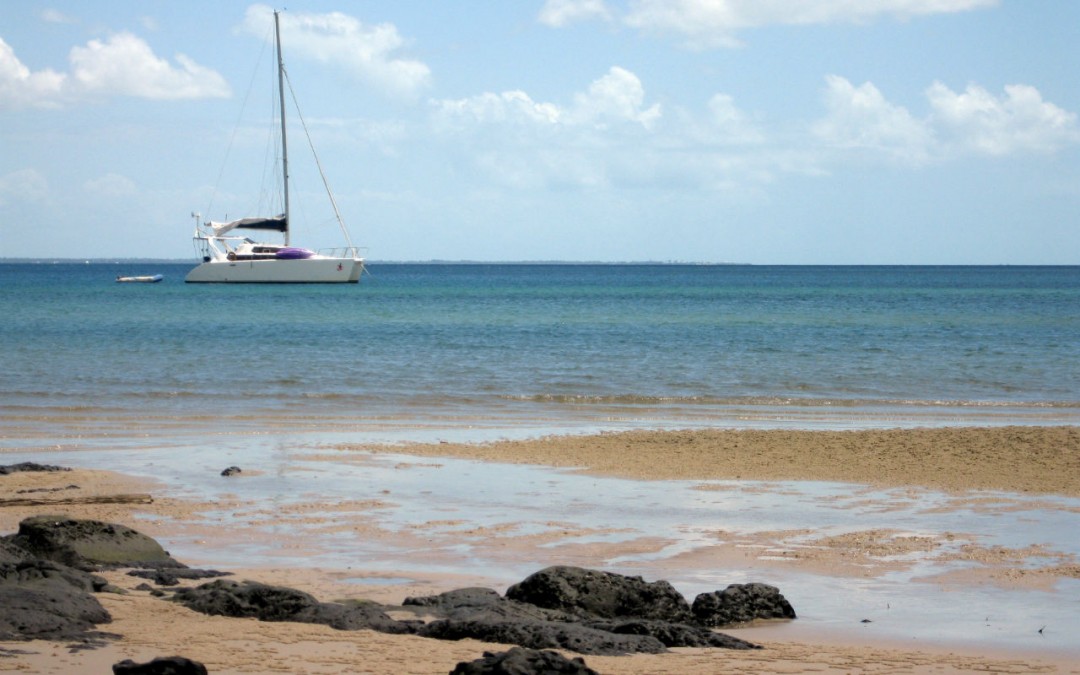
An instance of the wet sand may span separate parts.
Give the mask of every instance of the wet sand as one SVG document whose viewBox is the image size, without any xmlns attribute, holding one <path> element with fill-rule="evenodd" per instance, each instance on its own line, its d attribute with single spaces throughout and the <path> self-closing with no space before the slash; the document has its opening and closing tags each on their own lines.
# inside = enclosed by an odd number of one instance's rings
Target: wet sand
<svg viewBox="0 0 1080 675">
<path fill-rule="evenodd" d="M 556 466 L 649 481 L 678 479 L 825 480 L 884 486 L 930 487 L 978 500 L 969 490 L 994 490 L 1041 495 L 1080 495 L 1080 428 L 1000 428 L 836 432 L 738 431 L 637 432 L 470 445 L 444 443 L 387 447 L 341 446 L 326 451 L 320 460 L 331 464 L 371 453 L 410 454 Z M 212 673 L 401 673 L 448 673 L 458 661 L 471 660 L 498 646 L 472 642 L 446 642 L 368 632 L 341 632 L 322 627 L 203 616 L 133 589 L 143 580 L 112 572 L 107 578 L 130 591 L 127 595 L 99 595 L 115 622 L 100 628 L 125 637 L 102 649 L 69 653 L 64 645 L 49 643 L 0 643 L 0 671 L 52 673 L 108 672 L 111 664 L 128 657 L 138 661 L 178 653 L 206 663 Z M 754 653 L 685 649 L 658 656 L 585 657 L 587 665 L 602 673 L 844 673 L 1080 672 L 1066 655 L 890 643 L 806 630 L 797 622 L 727 631 L 766 646 Z M 22 517 L 44 513 L 60 513 L 127 524 L 167 544 L 171 536 L 201 530 L 210 543 L 202 559 L 184 562 L 213 568 L 213 539 L 230 535 L 212 531 L 195 517 L 215 509 L 258 508 L 239 497 L 225 505 L 170 497 L 162 484 L 103 471 L 77 470 L 59 473 L 18 473 L 0 477 L 0 501 L 37 496 L 46 504 L 0 506 L 0 532 L 13 533 Z M 260 567 L 230 570 L 238 577 L 291 586 L 326 600 L 362 597 L 393 604 L 406 597 L 484 583 L 484 578 L 410 574 L 406 583 L 378 583 L 385 571 L 274 567 L 273 561 L 260 561 Z M 928 543 L 891 532 L 870 531 L 846 537 L 819 536 L 821 551 L 834 551 L 839 575 L 859 576 L 866 570 L 850 563 L 853 550 L 872 557 L 909 553 Z M 339 526 L 363 528 L 362 514 L 380 504 L 358 500 L 333 514 Z M 142 493 L 155 494 L 153 503 L 86 503 L 89 497 Z M 973 550 L 972 555 L 999 556 L 998 568 L 1019 567 L 1026 551 Z M 1062 577 L 1080 578 L 1076 560 L 1058 559 Z M 375 583 L 356 584 L 358 577 Z"/>
<path fill-rule="evenodd" d="M 489 461 L 536 464 L 579 469 L 590 473 L 642 480 L 703 479 L 822 481 L 848 482 L 888 487 L 915 486 L 947 491 L 984 490 L 1080 496 L 1080 427 L 1030 427 L 1012 426 L 979 428 L 936 428 L 846 431 L 733 430 L 637 431 L 577 437 L 553 437 L 535 440 L 466 444 L 447 443 L 349 447 L 365 450 L 467 458 Z"/>
</svg>

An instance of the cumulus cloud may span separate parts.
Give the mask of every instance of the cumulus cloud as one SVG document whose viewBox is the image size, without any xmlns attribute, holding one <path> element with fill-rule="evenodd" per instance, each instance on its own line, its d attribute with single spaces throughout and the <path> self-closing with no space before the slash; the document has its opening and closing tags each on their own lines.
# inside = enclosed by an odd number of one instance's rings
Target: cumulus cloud
<svg viewBox="0 0 1080 675">
<path fill-rule="evenodd" d="M 66 76 L 49 69 L 32 72 L 17 58 L 13 49 L 0 37 L 0 108 L 45 107 L 56 107 L 62 98 Z"/>
<path fill-rule="evenodd" d="M 463 122 L 482 124 L 526 124 L 539 127 L 558 125 L 565 127 L 588 127 L 605 128 L 611 124 L 632 123 L 648 129 L 662 114 L 658 103 L 644 109 L 645 91 L 640 79 L 631 72 L 616 66 L 591 83 L 587 91 L 576 94 L 572 105 L 568 106 L 535 101 L 524 91 L 508 91 L 500 94 L 486 93 L 463 99 L 432 101 L 439 120 L 453 124 Z"/>
<path fill-rule="evenodd" d="M 430 68 L 421 61 L 395 56 L 407 44 L 394 25 L 387 23 L 369 25 L 340 12 L 321 14 L 298 12 L 284 12 L 279 16 L 286 50 L 288 54 L 346 68 L 364 81 L 394 95 L 413 97 L 429 85 L 431 77 Z M 242 27 L 245 31 L 263 37 L 271 20 L 273 10 L 265 5 L 253 5 L 247 10 Z"/>
<path fill-rule="evenodd" d="M 1044 100 L 1037 88 L 1026 85 L 1011 85 L 1004 87 L 1004 96 L 997 97 L 978 85 L 969 85 L 963 93 L 956 93 L 937 81 L 926 91 L 932 110 L 933 122 L 947 132 L 958 147 L 977 153 L 997 156 L 1020 152 L 1053 152 L 1067 145 L 1080 141 L 1080 129 L 1077 124 L 1077 115 Z"/>
<path fill-rule="evenodd" d="M 890 103 L 872 83 L 867 82 L 857 87 L 844 78 L 830 74 L 826 79 L 825 103 L 827 116 L 813 125 L 813 133 L 828 146 L 868 151 L 907 161 L 919 162 L 927 160 L 933 134 L 924 122 L 916 119 L 903 107 Z"/>
<path fill-rule="evenodd" d="M 176 55 L 177 67 L 156 56 L 145 41 L 129 33 L 120 33 L 109 37 L 106 41 L 92 40 L 84 47 L 76 47 L 71 50 L 72 77 L 82 91 L 97 94 L 116 94 L 149 99 L 170 100 L 230 96 L 230 90 L 223 77 L 214 71 L 199 65 L 183 54 Z"/>
<path fill-rule="evenodd" d="M 576 94 L 574 107 L 567 117 L 574 122 L 603 125 L 608 120 L 635 122 L 648 129 L 661 115 L 660 104 L 655 104 L 647 108 L 643 108 L 645 96 L 644 88 L 640 80 L 634 73 L 619 67 L 612 67 L 607 74 L 591 83 L 587 92 Z"/>
<path fill-rule="evenodd" d="M 646 31 L 681 36 L 691 46 L 701 48 L 738 46 L 742 43 L 737 36 L 741 31 L 771 25 L 799 25 L 845 23 L 867 23 L 883 18 L 906 20 L 917 16 L 968 11 L 997 5 L 1001 0 L 875 0 L 871 2 L 854 2 L 850 0 L 816 0 L 812 2 L 795 2 L 785 0 L 632 0 L 628 8 L 618 19 L 627 26 Z M 609 20 L 614 14 L 599 0 L 549 0 L 538 18 L 542 22 L 555 28 L 577 20 L 602 17 Z"/>
<path fill-rule="evenodd" d="M 880 156 L 916 163 L 973 154 L 995 156 L 1026 153 L 1050 153 L 1080 141 L 1077 115 L 1044 100 L 1037 88 L 1027 85 L 1005 86 L 1003 96 L 995 96 L 983 87 L 970 84 L 963 93 L 956 93 L 938 81 L 925 90 L 930 114 L 918 119 L 902 106 L 892 103 L 870 82 L 855 86 L 843 77 L 832 75 L 826 78 L 825 102 L 827 115 L 812 126 L 813 134 L 829 147 L 862 151 Z"/>
<path fill-rule="evenodd" d="M 612 15 L 603 0 L 546 0 L 538 16 L 538 20 L 543 24 L 554 27 L 560 27 L 572 23 L 585 20 L 597 19 L 610 20 Z"/>
<path fill-rule="evenodd" d="M 565 104 L 537 101 L 521 90 L 482 94 L 461 99 L 431 101 L 435 126 L 449 133 L 443 137 L 456 145 L 468 136 L 468 151 L 461 154 L 461 161 L 472 163 L 501 184 L 517 188 L 532 186 L 595 188 L 630 176 L 636 166 L 648 167 L 639 160 L 661 116 L 660 105 L 646 105 L 644 87 L 636 75 L 620 67 L 613 67 Z M 621 141 L 628 137 L 636 139 L 632 145 Z"/>
<path fill-rule="evenodd" d="M 184 55 L 176 55 L 176 66 L 154 55 L 150 47 L 141 39 L 128 33 L 119 33 L 104 41 L 92 40 L 84 47 L 76 46 L 70 52 L 71 73 L 61 73 L 48 69 L 32 72 L 17 57 L 9 45 L 0 38 L 0 107 L 10 109 L 32 107 L 57 107 L 88 96 L 117 95 L 166 100 L 230 96 L 230 90 L 223 77 L 211 69 L 200 66 Z"/>
</svg>

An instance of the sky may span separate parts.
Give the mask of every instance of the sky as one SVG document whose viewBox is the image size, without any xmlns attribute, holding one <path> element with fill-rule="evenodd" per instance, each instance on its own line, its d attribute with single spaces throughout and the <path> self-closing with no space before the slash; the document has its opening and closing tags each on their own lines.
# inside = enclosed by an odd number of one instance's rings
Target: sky
<svg viewBox="0 0 1080 675">
<path fill-rule="evenodd" d="M 460 0 L 454 3 L 413 0 L 296 1 L 280 14 L 286 72 L 301 114 L 288 111 L 293 244 L 313 248 L 343 244 L 306 141 L 309 136 L 354 244 L 376 261 L 667 261 L 769 264 L 1080 264 L 1080 1 L 1058 0 Z M 194 258 L 192 213 L 217 221 L 281 211 L 274 178 L 272 7 L 226 0 L 112 2 L 0 0 L 0 258 Z"/>
</svg>

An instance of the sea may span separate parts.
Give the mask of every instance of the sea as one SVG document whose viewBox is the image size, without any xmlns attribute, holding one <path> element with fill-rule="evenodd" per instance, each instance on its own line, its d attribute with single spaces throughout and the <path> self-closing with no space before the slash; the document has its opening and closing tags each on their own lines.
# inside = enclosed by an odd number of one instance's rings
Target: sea
<svg viewBox="0 0 1080 675">
<path fill-rule="evenodd" d="M 916 487 L 889 489 L 828 482 L 635 481 L 535 466 L 362 452 L 368 443 L 492 440 L 642 429 L 839 429 L 1080 424 L 1080 267 L 783 266 L 639 264 L 373 264 L 357 285 L 193 285 L 182 282 L 192 263 L 126 262 L 0 263 L 0 464 L 29 461 L 111 470 L 155 480 L 154 495 L 223 506 L 168 524 L 166 546 L 180 561 L 221 569 L 266 565 L 315 567 L 354 575 L 359 595 L 371 583 L 406 584 L 434 573 L 476 578 L 500 589 L 549 564 L 587 564 L 669 582 L 688 597 L 738 582 L 760 581 L 778 586 L 800 614 L 793 627 L 860 639 L 1063 653 L 1080 660 L 1080 579 L 1041 569 L 1080 560 L 1080 498 L 991 492 L 954 496 Z M 818 572 L 813 566 L 762 564 L 720 553 L 725 542 L 775 537 L 784 551 L 815 551 L 817 537 L 867 532 L 937 541 L 933 550 L 888 558 L 886 574 Z M 980 570 L 968 544 L 1009 556 L 1046 584 L 1031 587 L 950 581 L 951 575 Z M 161 283 L 116 283 L 116 276 L 161 273 Z M 231 464 L 243 468 L 240 479 L 219 476 Z M 157 523 L 153 515 L 135 514 L 137 528 Z"/>
<path fill-rule="evenodd" d="M 371 264 L 359 285 L 194 285 L 182 281 L 191 263 L 78 262 L 0 264 L 0 406 L 5 446 L 33 446 L 149 428 L 309 429 L 313 431 L 366 431 L 388 440 L 467 440 L 642 428 L 866 428 L 922 426 L 1080 423 L 1080 267 L 812 266 L 625 264 Z M 117 274 L 164 274 L 160 284 L 116 283 Z"/>
</svg>

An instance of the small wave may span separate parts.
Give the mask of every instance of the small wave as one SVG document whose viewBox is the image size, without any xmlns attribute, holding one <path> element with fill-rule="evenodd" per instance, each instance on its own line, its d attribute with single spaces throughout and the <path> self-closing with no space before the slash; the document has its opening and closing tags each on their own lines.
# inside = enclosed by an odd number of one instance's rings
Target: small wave
<svg viewBox="0 0 1080 675">
<path fill-rule="evenodd" d="M 537 394 L 535 395 L 505 396 L 499 398 L 514 401 L 588 406 L 593 405 L 721 406 L 862 408 L 871 407 L 919 407 L 1069 409 L 1080 408 L 1080 401 L 1001 401 L 979 400 L 834 398 L 762 396 L 721 397 L 701 396 L 657 396 L 626 394 L 596 395 L 572 394 Z"/>
</svg>

